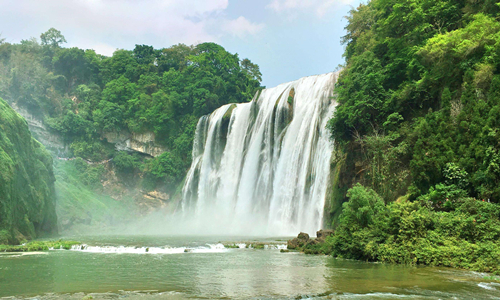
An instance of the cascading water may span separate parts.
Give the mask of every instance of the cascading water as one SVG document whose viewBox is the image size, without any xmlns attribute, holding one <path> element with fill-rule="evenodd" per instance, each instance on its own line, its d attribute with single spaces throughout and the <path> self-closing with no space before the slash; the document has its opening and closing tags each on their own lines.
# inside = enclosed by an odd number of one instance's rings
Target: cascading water
<svg viewBox="0 0 500 300">
<path fill-rule="evenodd" d="M 321 75 L 306 77 L 293 82 L 282 84 L 274 88 L 264 89 L 249 103 L 226 105 L 199 120 L 193 148 L 193 161 L 183 188 L 182 210 L 188 221 L 202 232 L 224 234 L 263 235 L 293 235 L 300 231 L 313 233 L 321 227 L 333 145 L 329 139 L 326 124 L 333 112 L 336 104 L 332 96 L 338 73 L 330 73 Z"/>
</svg>

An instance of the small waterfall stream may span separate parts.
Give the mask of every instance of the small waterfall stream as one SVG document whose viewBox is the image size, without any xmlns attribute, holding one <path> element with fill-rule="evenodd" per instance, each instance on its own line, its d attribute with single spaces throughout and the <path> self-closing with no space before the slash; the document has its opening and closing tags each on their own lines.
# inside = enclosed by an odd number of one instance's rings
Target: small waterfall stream
<svg viewBox="0 0 500 300">
<path fill-rule="evenodd" d="M 183 188 L 182 210 L 185 216 L 198 227 L 212 233 L 266 235 L 294 235 L 301 231 L 313 233 L 321 227 L 333 145 L 325 125 L 332 115 L 336 104 L 333 98 L 333 90 L 339 73 L 329 73 L 304 78 L 272 88 L 262 90 L 250 103 L 229 104 L 219 108 L 210 115 L 201 118 L 197 126 L 193 150 L 193 160 Z"/>
</svg>

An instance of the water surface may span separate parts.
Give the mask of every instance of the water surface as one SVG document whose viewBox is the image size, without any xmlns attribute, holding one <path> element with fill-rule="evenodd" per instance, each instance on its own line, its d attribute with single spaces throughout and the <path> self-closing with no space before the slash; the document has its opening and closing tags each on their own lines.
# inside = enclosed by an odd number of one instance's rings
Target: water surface
<svg viewBox="0 0 500 300">
<path fill-rule="evenodd" d="M 248 241 L 253 239 L 238 237 L 225 238 L 169 237 L 136 237 L 78 237 L 81 241 L 96 247 L 89 247 L 84 250 L 69 251 L 61 250 L 23 254 L 0 254 L 0 297 L 14 296 L 18 298 L 53 299 L 82 299 L 89 294 L 95 299 L 242 299 L 290 299 L 313 298 L 338 299 L 397 299 L 401 298 L 420 299 L 500 299 L 500 284 L 485 279 L 485 274 L 443 268 L 411 267 L 336 259 L 326 256 L 311 256 L 293 252 L 281 253 L 274 245 L 265 250 L 244 248 L 238 249 L 225 249 L 218 241 Z M 265 242 L 285 243 L 272 239 Z"/>
</svg>

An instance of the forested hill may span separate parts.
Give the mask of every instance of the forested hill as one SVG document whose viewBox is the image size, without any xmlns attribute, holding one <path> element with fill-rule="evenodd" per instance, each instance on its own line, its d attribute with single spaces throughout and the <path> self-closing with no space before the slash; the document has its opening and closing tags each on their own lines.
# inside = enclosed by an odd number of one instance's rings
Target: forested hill
<svg viewBox="0 0 500 300">
<path fill-rule="evenodd" d="M 369 186 L 389 202 L 407 194 L 413 199 L 428 194 L 433 201 L 449 200 L 441 205 L 449 206 L 458 198 L 468 196 L 500 203 L 500 9 L 498 1 L 492 0 L 403 0 L 374 0 L 351 11 L 348 17 L 347 34 L 344 38 L 346 65 L 340 77 L 337 89 L 339 105 L 330 125 L 338 150 L 338 169 L 342 169 L 336 192 L 336 201 L 341 202 L 349 186 L 356 182 Z"/>
<path fill-rule="evenodd" d="M 28 111 L 29 115 L 39 120 L 51 131 L 59 134 L 69 149 L 65 156 L 82 158 L 91 162 L 101 162 L 113 158 L 112 163 L 118 176 L 131 182 L 141 181 L 140 189 L 151 190 L 158 187 L 171 190 L 178 186 L 190 164 L 192 143 L 197 122 L 200 117 L 225 104 L 250 101 L 260 87 L 261 75 L 259 67 L 247 59 L 240 60 L 237 54 L 231 54 L 215 43 L 205 43 L 194 46 L 178 45 L 156 50 L 152 46 L 138 45 L 132 50 L 116 50 L 112 57 L 105 57 L 92 50 L 61 47 L 66 41 L 62 33 L 53 28 L 41 35 L 40 42 L 34 38 L 11 44 L 0 40 L 0 95 L 8 102 Z M 103 175 L 93 171 L 85 180 L 98 182 Z"/>
<path fill-rule="evenodd" d="M 55 207 L 54 177 L 51 156 L 38 141 L 32 138 L 25 120 L 14 111 L 5 101 L 0 98 L 0 244 L 18 243 L 28 239 L 34 238 L 42 234 L 57 233 L 57 221 Z"/>
<path fill-rule="evenodd" d="M 335 234 L 319 247 L 313 245 L 307 251 L 328 253 L 338 257 L 409 264 L 421 264 L 463 268 L 500 274 L 500 135 L 500 3 L 496 0 L 372 0 L 351 11 L 348 17 L 347 34 L 344 38 L 346 64 L 336 87 L 339 105 L 329 124 L 336 146 L 330 208 Z"/>
</svg>

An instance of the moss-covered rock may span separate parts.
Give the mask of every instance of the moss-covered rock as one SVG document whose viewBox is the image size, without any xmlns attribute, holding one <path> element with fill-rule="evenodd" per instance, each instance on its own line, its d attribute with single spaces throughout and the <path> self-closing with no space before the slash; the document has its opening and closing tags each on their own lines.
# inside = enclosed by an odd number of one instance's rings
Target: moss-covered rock
<svg viewBox="0 0 500 300">
<path fill-rule="evenodd" d="M 310 241 L 309 235 L 306 233 L 301 232 L 297 237 L 287 242 L 287 249 L 292 250 L 299 250 L 306 244 Z"/>
<path fill-rule="evenodd" d="M 233 110 L 238 106 L 235 104 L 231 104 L 224 115 L 223 114 L 221 125 L 221 136 L 223 139 L 227 138 L 227 136 L 229 129 L 230 122 Z"/>
<path fill-rule="evenodd" d="M 235 104 L 231 104 L 226 112 L 223 116 L 223 122 L 228 123 L 229 123 L 233 110 L 238 106 Z"/>
<path fill-rule="evenodd" d="M 42 145 L 32 137 L 25 120 L 10 107 L 4 100 L 0 98 L 0 243 L 16 243 L 25 239 L 32 239 L 43 233 L 54 233 L 57 229 L 57 221 L 55 207 L 54 177 L 51 157 Z"/>
<path fill-rule="evenodd" d="M 287 101 L 290 106 L 293 106 L 294 102 L 295 93 L 295 89 L 293 88 L 292 88 L 289 93 L 289 95 Z"/>
</svg>

